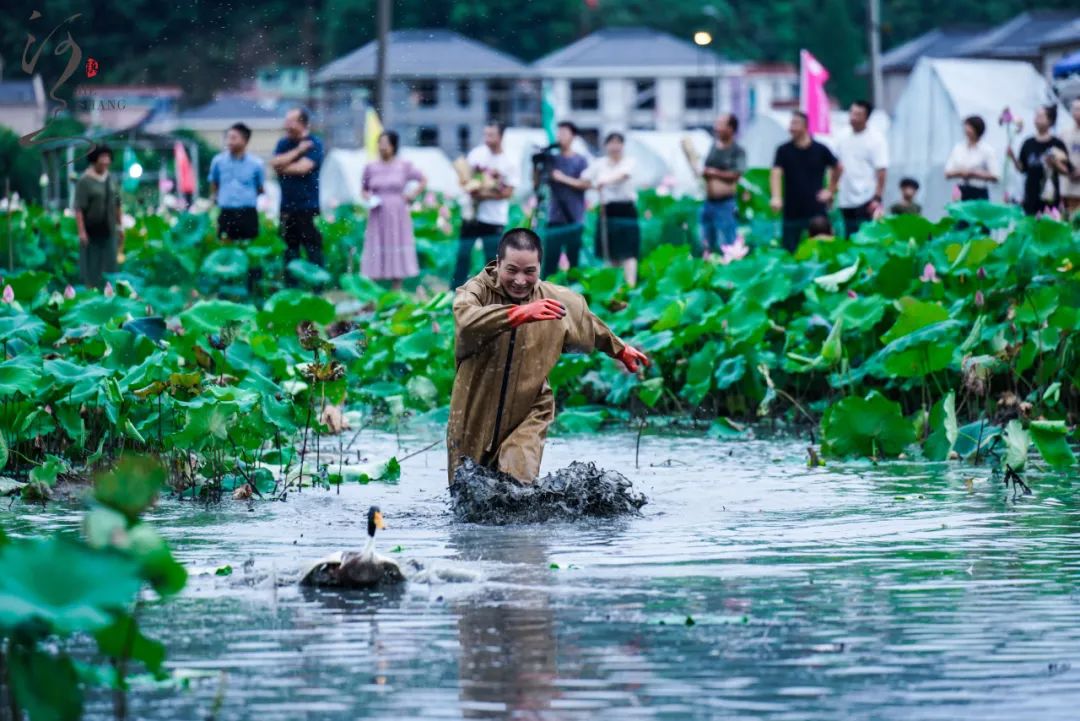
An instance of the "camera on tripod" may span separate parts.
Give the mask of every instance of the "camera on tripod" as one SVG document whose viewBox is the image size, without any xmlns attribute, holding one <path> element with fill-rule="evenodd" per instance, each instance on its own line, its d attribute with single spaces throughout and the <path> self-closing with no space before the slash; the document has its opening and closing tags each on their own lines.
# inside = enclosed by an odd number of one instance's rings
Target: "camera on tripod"
<svg viewBox="0 0 1080 721">
<path fill-rule="evenodd" d="M 531 158 L 536 184 L 539 187 L 549 184 L 551 173 L 554 168 L 554 161 L 559 148 L 558 144 L 551 144 L 533 153 Z"/>
</svg>

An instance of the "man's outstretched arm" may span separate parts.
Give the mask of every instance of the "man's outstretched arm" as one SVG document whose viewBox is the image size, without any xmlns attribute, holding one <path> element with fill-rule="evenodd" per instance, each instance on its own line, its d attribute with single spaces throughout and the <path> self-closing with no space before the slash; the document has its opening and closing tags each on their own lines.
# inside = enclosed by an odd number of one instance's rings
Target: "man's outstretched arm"
<svg viewBox="0 0 1080 721">
<path fill-rule="evenodd" d="M 453 306 L 456 335 L 456 357 L 459 362 L 475 354 L 498 335 L 526 323 L 561 319 L 567 314 L 566 306 L 556 299 L 544 299 L 523 305 L 485 304 L 477 294 L 465 286 L 457 291 Z"/>
</svg>

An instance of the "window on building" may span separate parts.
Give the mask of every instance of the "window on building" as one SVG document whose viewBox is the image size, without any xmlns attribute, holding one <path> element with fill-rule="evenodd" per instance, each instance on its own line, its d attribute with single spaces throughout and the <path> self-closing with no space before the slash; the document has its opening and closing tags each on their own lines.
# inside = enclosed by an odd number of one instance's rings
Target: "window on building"
<svg viewBox="0 0 1080 721">
<path fill-rule="evenodd" d="M 510 82 L 506 80 L 491 80 L 486 83 L 487 99 L 487 117 L 490 121 L 512 124 L 512 102 L 512 94 Z"/>
<path fill-rule="evenodd" d="M 570 83 L 570 104 L 571 110 L 584 111 L 599 110 L 599 92 L 598 81 L 592 80 L 572 80 Z"/>
<path fill-rule="evenodd" d="M 471 85 L 469 80 L 458 80 L 456 87 L 457 102 L 459 106 L 465 108 L 471 106 Z"/>
<path fill-rule="evenodd" d="M 635 83 L 635 97 L 633 107 L 636 110 L 654 110 L 656 107 L 656 84 L 655 80 L 637 80 Z"/>
<path fill-rule="evenodd" d="M 422 107 L 432 107 L 438 105 L 438 84 L 436 80 L 432 79 L 423 79 L 412 82 L 411 92 L 415 105 Z"/>
<path fill-rule="evenodd" d="M 600 136 L 599 129 L 595 128 L 579 128 L 579 134 L 581 138 L 592 151 L 600 147 Z"/>
<path fill-rule="evenodd" d="M 470 129 L 468 125 L 459 125 L 457 130 L 458 142 L 458 147 L 461 153 L 467 153 L 470 149 Z"/>
<path fill-rule="evenodd" d="M 439 136 L 438 127 L 422 126 L 417 129 L 417 144 L 422 147 L 429 147 L 438 146 L 439 142 Z"/>
<path fill-rule="evenodd" d="M 714 107 L 714 84 L 712 79 L 706 78 L 695 78 L 685 80 L 685 108 L 688 110 L 712 110 Z"/>
</svg>

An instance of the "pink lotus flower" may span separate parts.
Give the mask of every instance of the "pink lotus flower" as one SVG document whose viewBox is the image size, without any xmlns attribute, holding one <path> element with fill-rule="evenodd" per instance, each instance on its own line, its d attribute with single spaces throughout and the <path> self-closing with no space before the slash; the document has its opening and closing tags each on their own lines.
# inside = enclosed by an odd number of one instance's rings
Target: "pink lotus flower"
<svg viewBox="0 0 1080 721">
<path fill-rule="evenodd" d="M 9 284 L 4 287 L 2 298 L 5 304 L 10 304 L 14 302 L 15 298 L 14 292 L 12 286 Z"/>
<path fill-rule="evenodd" d="M 51 405 L 47 404 L 44 408 L 44 410 L 47 414 L 51 415 L 52 413 Z"/>
<path fill-rule="evenodd" d="M 927 263 L 924 267 L 920 280 L 925 283 L 930 282 L 939 282 L 939 278 L 936 273 L 936 270 L 931 263 Z"/>
<path fill-rule="evenodd" d="M 1063 219 L 1060 210 L 1056 206 L 1051 208 L 1047 211 L 1045 215 L 1050 218 L 1054 220 L 1059 222 Z"/>
<path fill-rule="evenodd" d="M 425 206 L 434 206 L 438 203 L 438 199 L 436 195 L 433 191 L 429 191 L 424 195 L 424 199 L 423 201 Z"/>
<path fill-rule="evenodd" d="M 852 299 L 856 299 L 858 297 L 856 292 L 848 288 L 847 293 L 848 297 Z"/>
<path fill-rule="evenodd" d="M 107 281 L 104 288 L 103 294 L 106 298 L 110 298 L 114 296 L 115 292 L 111 282 Z"/>
<path fill-rule="evenodd" d="M 985 298 L 983 293 L 981 290 L 977 290 L 975 296 L 975 306 L 982 308 L 985 304 Z"/>
<path fill-rule="evenodd" d="M 1007 105 L 1003 110 L 999 117 L 998 121 L 999 125 L 1003 126 L 1012 123 L 1014 119 L 1010 109 Z"/>
<path fill-rule="evenodd" d="M 737 260 L 744 258 L 749 252 L 749 248 L 746 244 L 743 236 L 739 234 L 734 242 L 730 244 L 721 246 L 722 256 L 720 260 L 721 264 L 726 265 Z"/>
<path fill-rule="evenodd" d="M 73 287 L 69 284 L 65 289 L 63 295 L 65 299 L 73 299 L 75 296 L 75 291 Z"/>
<path fill-rule="evenodd" d="M 954 186 L 952 192 L 951 196 L 951 200 L 955 202 L 961 200 L 961 194 L 959 186 Z"/>
<path fill-rule="evenodd" d="M 446 205 L 441 205 L 438 210 L 438 218 L 443 219 L 449 220 L 451 216 L 450 208 Z"/>
</svg>

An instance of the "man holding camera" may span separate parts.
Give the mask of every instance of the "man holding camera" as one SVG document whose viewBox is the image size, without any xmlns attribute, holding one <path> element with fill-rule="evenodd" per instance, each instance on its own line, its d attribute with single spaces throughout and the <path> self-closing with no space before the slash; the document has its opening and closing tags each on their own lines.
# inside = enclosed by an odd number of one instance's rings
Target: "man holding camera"
<svg viewBox="0 0 1080 721">
<path fill-rule="evenodd" d="M 558 124 L 556 137 L 558 152 L 552 159 L 550 181 L 550 196 L 542 273 L 545 279 L 556 272 L 561 254 L 565 251 L 571 268 L 578 265 L 581 251 L 585 205 L 585 192 L 590 186 L 590 182 L 582 177 L 588 166 L 588 159 L 573 151 L 572 144 L 578 133 L 576 125 L 569 121 L 563 121 Z"/>
</svg>

